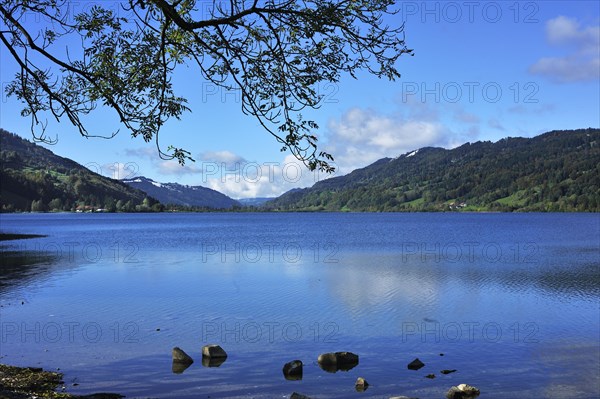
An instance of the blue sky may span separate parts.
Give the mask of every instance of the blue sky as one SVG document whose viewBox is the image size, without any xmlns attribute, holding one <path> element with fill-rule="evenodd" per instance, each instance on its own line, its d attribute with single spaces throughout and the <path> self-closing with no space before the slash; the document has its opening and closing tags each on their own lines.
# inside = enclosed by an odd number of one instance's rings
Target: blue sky
<svg viewBox="0 0 600 399">
<path fill-rule="evenodd" d="M 600 127 L 600 1 L 460 1 L 456 2 L 410 1 L 398 3 L 399 13 L 385 20 L 390 26 L 405 22 L 406 44 L 415 51 L 415 57 L 401 57 L 397 65 L 403 77 L 392 83 L 361 73 L 358 80 L 345 76 L 336 85 L 322 85 L 319 89 L 325 96 L 321 109 L 304 113 L 305 117 L 315 119 L 320 126 L 318 133 L 321 145 L 335 156 L 338 175 L 365 166 L 383 157 L 394 157 L 424 146 L 454 147 L 468 141 L 495 140 L 509 136 L 531 137 L 550 130 Z M 202 81 L 194 68 L 181 68 L 175 80 L 176 90 L 189 100 L 192 112 L 184 115 L 183 120 L 168 122 L 161 134 L 162 146 L 174 145 L 191 151 L 197 162 L 181 167 L 176 162 L 160 160 L 153 144 L 132 138 L 124 129 L 112 140 L 82 138 L 68 122 L 48 125 L 49 136 L 58 138 L 58 143 L 47 147 L 59 155 L 71 158 L 106 176 L 131 177 L 141 174 L 157 181 L 209 186 L 235 198 L 278 195 L 290 188 L 308 186 L 326 176 L 305 170 L 263 130 L 254 119 L 241 113 L 239 98 L 236 94 L 219 91 Z M 0 113 L 0 127 L 31 139 L 29 119 L 20 117 L 21 103 L 3 94 Z M 119 127 L 110 114 L 101 111 L 87 118 L 91 131 L 109 133 Z M 4 87 L 16 71 L 15 63 L 4 47 L 0 47 L 0 78 Z"/>
</svg>

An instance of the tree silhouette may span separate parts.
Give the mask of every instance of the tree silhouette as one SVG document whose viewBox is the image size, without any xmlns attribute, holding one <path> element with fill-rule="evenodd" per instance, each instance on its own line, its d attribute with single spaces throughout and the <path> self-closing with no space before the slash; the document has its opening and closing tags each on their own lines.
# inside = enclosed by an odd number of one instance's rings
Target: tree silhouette
<svg viewBox="0 0 600 399">
<path fill-rule="evenodd" d="M 392 28 L 384 24 L 383 17 L 395 14 L 394 1 L 364 0 L 323 1 L 261 1 L 127 0 L 115 3 L 97 2 L 76 13 L 71 7 L 72 2 L 57 0 L 0 0 L 0 40 L 21 69 L 6 89 L 7 94 L 20 100 L 24 105 L 22 115 L 31 117 L 32 135 L 39 140 L 46 140 L 47 114 L 59 121 L 66 117 L 83 136 L 98 136 L 99 132 L 89 132 L 81 118 L 100 106 L 107 107 L 116 113 L 117 120 L 135 137 L 140 136 L 146 141 L 155 140 L 160 157 L 183 162 L 191 157 L 187 150 L 170 146 L 163 152 L 158 140 L 161 127 L 171 118 L 180 119 L 189 108 L 188 101 L 174 92 L 172 77 L 180 65 L 195 66 L 199 79 L 223 89 L 241 91 L 241 112 L 253 116 L 282 146 L 282 151 L 288 150 L 312 170 L 332 171 L 332 155 L 317 149 L 316 122 L 302 118 L 301 111 L 306 108 L 319 108 L 323 97 L 317 90 L 322 82 L 338 82 L 343 73 L 355 77 L 360 70 L 392 80 L 400 76 L 395 63 L 402 54 L 413 54 L 405 45 L 403 24 Z M 80 43 L 82 48 L 72 49 L 74 42 Z"/>
</svg>

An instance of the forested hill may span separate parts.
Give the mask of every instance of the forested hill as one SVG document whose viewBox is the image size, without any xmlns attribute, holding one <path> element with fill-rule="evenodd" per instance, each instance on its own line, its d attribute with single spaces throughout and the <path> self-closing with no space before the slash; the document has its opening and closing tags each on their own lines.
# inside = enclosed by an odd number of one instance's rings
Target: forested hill
<svg viewBox="0 0 600 399">
<path fill-rule="evenodd" d="M 104 209 L 108 211 L 138 211 L 159 210 L 163 206 L 139 190 L 130 187 L 124 183 L 97 174 L 69 159 L 58 156 L 46 148 L 39 146 L 0 128 L 0 209 L 5 212 L 15 211 L 80 210 Z"/>
<path fill-rule="evenodd" d="M 494 143 L 488 141 L 471 143 L 449 150 L 438 148 L 423 148 L 400 156 L 394 159 L 384 158 L 362 169 L 355 170 L 347 175 L 321 181 L 309 188 L 289 192 L 266 204 L 268 208 L 276 210 L 380 211 L 433 211 L 456 210 L 491 211 L 600 211 L 600 128 L 564 131 L 553 131 L 531 138 L 506 138 Z"/>
</svg>

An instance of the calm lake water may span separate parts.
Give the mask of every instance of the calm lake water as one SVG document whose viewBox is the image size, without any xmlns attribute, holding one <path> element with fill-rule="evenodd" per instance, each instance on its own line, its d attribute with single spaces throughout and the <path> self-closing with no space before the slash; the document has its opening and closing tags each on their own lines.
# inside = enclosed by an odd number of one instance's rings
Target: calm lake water
<svg viewBox="0 0 600 399">
<path fill-rule="evenodd" d="M 44 214 L 0 215 L 0 231 L 45 234 L 45 238 L 1 242 L 2 262 L 0 273 L 0 363 L 42 367 L 63 372 L 67 390 L 72 393 L 117 392 L 132 398 L 177 398 L 288 397 L 294 391 L 317 398 L 386 398 L 396 395 L 424 398 L 442 398 L 450 386 L 465 383 L 479 387 L 482 398 L 596 398 L 600 396 L 600 214 L 243 214 Z M 361 356 L 359 365 L 349 371 L 325 372 L 315 362 L 320 352 L 351 351 Z M 220 367 L 204 367 L 200 347 L 213 343 L 220 344 L 230 355 Z M 178 345 L 196 360 L 181 374 L 172 373 L 171 348 Z M 305 363 L 302 381 L 286 381 L 281 373 L 283 364 L 297 358 Z M 365 393 L 355 392 L 354 381 L 362 375 L 371 385 Z M 426 365 L 418 371 L 408 370 L 406 365 L 418 356 Z M 455 373 L 443 375 L 441 369 L 457 369 Z"/>
</svg>

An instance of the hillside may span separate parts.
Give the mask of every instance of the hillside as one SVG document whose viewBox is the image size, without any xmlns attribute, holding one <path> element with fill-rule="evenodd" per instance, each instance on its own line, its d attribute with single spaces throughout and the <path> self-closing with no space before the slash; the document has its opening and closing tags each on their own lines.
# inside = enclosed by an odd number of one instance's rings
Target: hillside
<svg viewBox="0 0 600 399">
<path fill-rule="evenodd" d="M 138 211 L 161 210 L 161 205 L 141 191 L 134 189 L 123 183 L 97 174 L 69 159 L 58 156 L 46 148 L 39 146 L 0 128 L 0 209 L 4 212 L 18 211 L 79 210 L 104 209 L 108 211 Z"/>
<path fill-rule="evenodd" d="M 142 191 L 166 205 L 179 205 L 187 207 L 194 207 L 218 209 L 229 209 L 235 207 L 239 207 L 240 203 L 217 191 L 201 186 L 189 186 L 176 183 L 160 183 L 145 177 L 137 177 L 133 179 L 122 180 L 122 182 L 132 187 Z"/>
<path fill-rule="evenodd" d="M 309 188 L 289 192 L 266 204 L 267 208 L 274 210 L 380 211 L 434 211 L 457 210 L 496 211 L 600 211 L 600 129 L 583 129 L 570 131 L 554 131 L 532 138 L 506 138 L 494 143 L 488 141 L 484 142 L 468 143 L 450 150 L 429 147 L 410 152 L 394 159 L 384 158 L 362 169 L 355 170 L 347 175 L 321 181 Z"/>
</svg>

